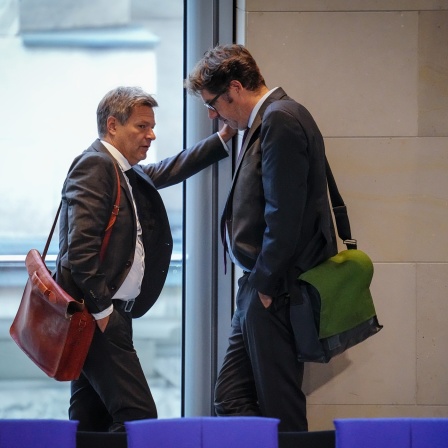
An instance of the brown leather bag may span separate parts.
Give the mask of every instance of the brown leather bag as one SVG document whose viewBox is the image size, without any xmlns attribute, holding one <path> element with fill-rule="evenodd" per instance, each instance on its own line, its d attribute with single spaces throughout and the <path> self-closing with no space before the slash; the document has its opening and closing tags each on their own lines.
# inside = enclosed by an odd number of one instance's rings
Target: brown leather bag
<svg viewBox="0 0 448 448">
<path fill-rule="evenodd" d="M 83 300 L 79 301 L 73 298 L 62 289 L 55 281 L 45 263 L 45 258 L 61 208 L 60 204 L 42 256 L 36 249 L 31 249 L 26 256 L 25 264 L 29 275 L 18 311 L 10 328 L 10 335 L 17 344 L 34 363 L 49 376 L 59 381 L 67 381 L 79 378 L 83 366 L 92 340 L 96 325 L 95 321 L 92 315 L 88 313 Z M 118 214 L 120 198 L 120 185 L 118 172 L 115 165 L 118 184 L 116 201 L 104 236 L 99 258 L 104 257 L 112 228 Z"/>
<path fill-rule="evenodd" d="M 79 302 L 66 293 L 53 279 L 42 258 L 37 250 L 33 249 L 27 254 L 25 262 L 29 276 L 17 314 L 10 329 L 10 335 L 19 346 L 39 368 L 44 371 L 47 375 L 60 381 L 78 379 L 92 339 L 96 324 L 94 319 L 87 311 L 83 302 Z"/>
</svg>

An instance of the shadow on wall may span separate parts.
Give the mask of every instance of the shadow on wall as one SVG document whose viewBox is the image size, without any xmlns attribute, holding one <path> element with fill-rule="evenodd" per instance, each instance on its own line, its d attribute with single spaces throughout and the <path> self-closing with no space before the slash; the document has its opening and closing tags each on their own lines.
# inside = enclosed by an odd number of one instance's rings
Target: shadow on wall
<svg viewBox="0 0 448 448">
<path fill-rule="evenodd" d="M 305 363 L 305 369 L 303 385 L 303 390 L 306 395 L 309 395 L 323 386 L 341 374 L 354 363 L 349 358 L 348 354 L 344 353 L 334 358 L 327 364 L 311 363 Z"/>
</svg>

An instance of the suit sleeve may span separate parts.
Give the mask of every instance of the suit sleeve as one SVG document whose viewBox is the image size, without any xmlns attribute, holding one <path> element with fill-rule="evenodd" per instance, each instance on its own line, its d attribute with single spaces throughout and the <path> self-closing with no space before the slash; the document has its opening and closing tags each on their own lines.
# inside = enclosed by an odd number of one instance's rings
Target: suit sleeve
<svg viewBox="0 0 448 448">
<path fill-rule="evenodd" d="M 302 225 L 305 206 L 307 198 L 307 181 L 309 169 L 309 147 L 305 133 L 299 120 L 291 110 L 270 107 L 265 112 L 260 134 L 262 153 L 262 182 L 265 200 L 265 206 L 264 217 L 266 226 L 263 237 L 261 251 L 249 279 L 250 284 L 260 292 L 274 297 L 284 292 L 287 271 L 292 267 Z"/>
<path fill-rule="evenodd" d="M 212 164 L 228 156 L 229 155 L 227 147 L 223 144 L 217 133 L 205 139 L 188 149 L 184 150 L 172 157 L 167 158 L 155 164 L 149 164 L 142 167 L 145 172 L 151 179 L 156 187 L 159 189 L 168 187 L 183 181 Z"/>
</svg>

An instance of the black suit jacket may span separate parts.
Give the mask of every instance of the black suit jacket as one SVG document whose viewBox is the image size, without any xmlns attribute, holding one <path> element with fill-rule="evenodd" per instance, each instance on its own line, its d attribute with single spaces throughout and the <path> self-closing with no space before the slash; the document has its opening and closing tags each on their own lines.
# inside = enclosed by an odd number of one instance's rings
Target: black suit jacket
<svg viewBox="0 0 448 448">
<path fill-rule="evenodd" d="M 119 168 L 121 194 L 119 214 L 114 225 L 104 260 L 100 263 L 99 254 L 106 226 L 110 217 L 117 193 L 117 183 L 113 157 L 97 139 L 90 147 L 74 160 L 70 168 L 62 190 L 62 207 L 60 217 L 59 255 L 57 261 L 56 279 L 61 286 L 75 298 L 84 299 L 90 312 L 97 313 L 111 306 L 112 298 L 123 282 L 131 267 L 134 255 L 136 236 L 136 223 L 131 194 L 122 173 Z M 172 238 L 168 219 L 163 202 L 157 190 L 178 183 L 228 155 L 216 133 L 192 147 L 157 163 L 145 165 L 136 165 L 134 169 L 137 175 L 137 189 L 134 193 L 139 197 L 139 215 L 145 252 L 145 269 L 141 291 L 132 310 L 133 317 L 139 317 L 146 313 L 158 298 L 165 281 L 169 266 L 172 250 Z"/>
<path fill-rule="evenodd" d="M 231 189 L 223 215 L 222 223 L 228 230 L 231 249 L 236 258 L 250 271 L 249 282 L 259 292 L 275 297 L 286 292 L 293 293 L 297 275 L 337 253 L 335 236 L 327 194 L 325 167 L 325 152 L 323 138 L 311 114 L 301 105 L 286 95 L 282 88 L 277 88 L 265 101 L 259 111 L 241 149 L 243 153 L 237 164 Z"/>
</svg>

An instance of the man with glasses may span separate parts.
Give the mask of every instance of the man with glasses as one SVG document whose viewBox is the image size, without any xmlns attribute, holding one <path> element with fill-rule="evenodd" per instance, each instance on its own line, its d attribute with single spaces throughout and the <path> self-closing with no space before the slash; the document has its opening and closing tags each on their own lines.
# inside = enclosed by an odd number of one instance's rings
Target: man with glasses
<svg viewBox="0 0 448 448">
<path fill-rule="evenodd" d="M 215 408 L 218 416 L 258 415 L 280 419 L 279 431 L 306 431 L 308 427 L 306 413 L 306 399 L 302 389 L 304 366 L 297 359 L 289 310 L 292 301 L 301 300 L 296 278 L 300 274 L 337 253 L 335 237 L 327 195 L 324 142 L 318 127 L 309 112 L 301 105 L 292 99 L 280 88 L 268 89 L 255 61 L 246 48 L 240 45 L 223 45 L 208 51 L 191 72 L 185 84 L 190 93 L 201 96 L 211 119 L 218 118 L 234 129 L 245 131 L 232 185 L 221 221 L 222 238 L 226 251 L 231 259 L 244 273 L 240 280 L 228 349 L 215 387 Z"/>
<path fill-rule="evenodd" d="M 220 92 L 209 101 L 208 102 L 204 102 L 204 105 L 210 110 L 215 112 L 219 114 L 214 106 L 215 103 L 221 95 L 227 91 L 227 89 L 224 90 Z"/>
</svg>

